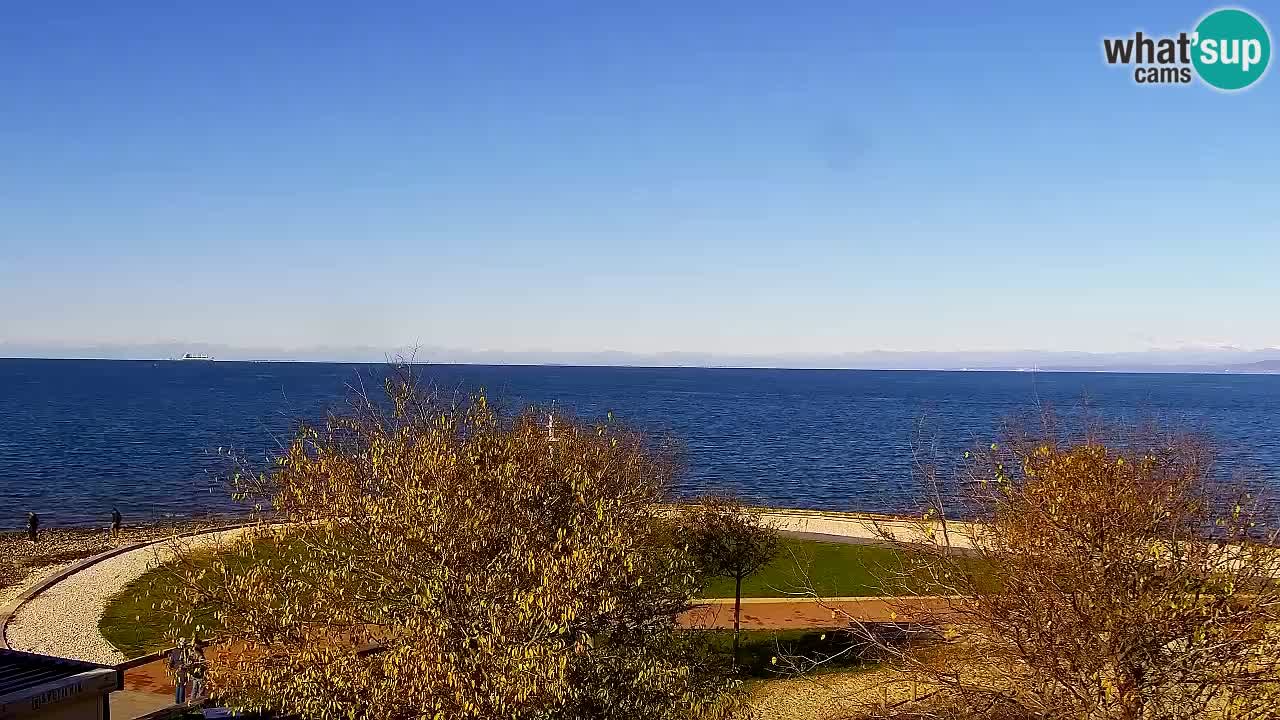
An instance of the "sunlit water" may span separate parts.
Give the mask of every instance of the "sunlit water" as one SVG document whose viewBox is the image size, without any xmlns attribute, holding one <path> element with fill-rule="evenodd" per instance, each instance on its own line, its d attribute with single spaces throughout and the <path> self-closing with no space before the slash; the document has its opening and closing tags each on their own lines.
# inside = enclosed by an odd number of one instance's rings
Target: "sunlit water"
<svg viewBox="0 0 1280 720">
<path fill-rule="evenodd" d="M 440 387 L 465 390 L 483 386 L 507 408 L 552 402 L 585 418 L 611 412 L 629 424 L 676 436 L 685 446 L 684 492 L 721 485 L 781 506 L 897 512 L 914 509 L 919 492 L 912 473 L 913 454 L 947 465 L 975 442 L 988 441 L 1004 419 L 1035 414 L 1048 405 L 1070 422 L 1086 404 L 1092 414 L 1119 421 L 1155 419 L 1177 428 L 1201 431 L 1219 446 L 1222 473 L 1242 471 L 1263 479 L 1280 478 L 1280 376 L 1046 373 L 838 371 L 466 366 L 430 366 L 426 371 Z M 382 366 L 333 364 L 0 360 L 0 526 L 19 527 L 28 508 L 40 513 L 45 523 L 63 525 L 105 524 L 113 504 L 131 520 L 231 510 L 229 500 L 212 482 L 226 467 L 216 449 L 235 446 L 260 459 L 285 440 L 297 419 L 314 419 L 342 405 L 352 385 L 377 386 Z M 919 437 L 936 439 L 933 449 L 917 448 Z"/>
</svg>

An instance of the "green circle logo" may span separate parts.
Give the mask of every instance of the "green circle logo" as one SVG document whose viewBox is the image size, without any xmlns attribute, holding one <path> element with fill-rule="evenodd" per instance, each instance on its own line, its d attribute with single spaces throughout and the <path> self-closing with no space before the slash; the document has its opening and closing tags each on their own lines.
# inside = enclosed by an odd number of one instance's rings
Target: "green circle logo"
<svg viewBox="0 0 1280 720">
<path fill-rule="evenodd" d="M 1208 14 L 1197 26 L 1193 40 L 1194 47 L 1192 60 L 1198 74 L 1208 84 L 1221 90 L 1232 91 L 1247 88 L 1263 76 L 1269 63 L 1271 48 L 1270 38 L 1266 28 L 1258 19 L 1249 13 L 1238 9 L 1221 9 Z"/>
</svg>

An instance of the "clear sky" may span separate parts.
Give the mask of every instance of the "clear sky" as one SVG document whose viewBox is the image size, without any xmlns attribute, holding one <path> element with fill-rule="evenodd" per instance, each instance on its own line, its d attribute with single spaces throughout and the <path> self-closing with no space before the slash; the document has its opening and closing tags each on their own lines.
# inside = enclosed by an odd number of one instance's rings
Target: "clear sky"
<svg viewBox="0 0 1280 720">
<path fill-rule="evenodd" d="M 21 3 L 5 7 L 0 47 L 0 342 L 136 344 L 164 340 L 279 347 L 424 344 L 471 349 L 747 353 L 1038 348 L 1107 351 L 1213 344 L 1280 347 L 1280 78 L 1274 70 L 1248 92 L 1224 95 L 1203 87 L 1141 87 L 1102 59 L 1102 37 L 1187 30 L 1216 5 L 1196 2 L 675 2 L 340 3 L 312 0 L 250 3 Z M 1275 38 L 1280 6 L 1255 3 Z"/>
</svg>

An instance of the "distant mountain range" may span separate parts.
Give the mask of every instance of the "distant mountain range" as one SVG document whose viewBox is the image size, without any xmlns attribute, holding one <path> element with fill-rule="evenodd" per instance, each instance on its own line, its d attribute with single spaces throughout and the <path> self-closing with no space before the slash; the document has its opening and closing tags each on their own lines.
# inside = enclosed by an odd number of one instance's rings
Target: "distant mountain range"
<svg viewBox="0 0 1280 720">
<path fill-rule="evenodd" d="M 380 362 L 409 358 L 428 363 L 574 365 L 781 368 L 1064 371 L 1113 372 L 1280 373 L 1280 348 L 1242 349 L 1229 347 L 1168 349 L 1114 353 L 1042 351 L 1035 350 L 938 352 L 874 351 L 832 354 L 799 354 L 740 355 L 692 352 L 634 353 L 615 351 L 591 352 L 470 350 L 440 347 L 384 348 L 365 346 L 321 346 L 291 349 L 242 347 L 202 343 L 157 342 L 148 344 L 88 345 L 0 342 L 0 357 L 136 359 L 163 359 L 180 357 L 185 353 L 203 354 L 221 360 L 344 362 Z"/>
<path fill-rule="evenodd" d="M 1237 372 L 1275 373 L 1280 373 L 1280 360 L 1273 359 L 1269 360 L 1263 360 L 1242 366 Z"/>
</svg>

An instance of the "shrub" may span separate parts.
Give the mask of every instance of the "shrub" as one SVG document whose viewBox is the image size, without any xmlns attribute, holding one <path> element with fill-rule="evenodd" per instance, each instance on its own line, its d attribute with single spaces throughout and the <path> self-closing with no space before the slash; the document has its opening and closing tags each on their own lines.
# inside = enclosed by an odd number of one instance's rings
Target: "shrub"
<svg viewBox="0 0 1280 720">
<path fill-rule="evenodd" d="M 242 497 L 269 498 L 286 531 L 264 524 L 254 540 L 182 572 L 182 593 L 167 602 L 179 628 L 212 607 L 214 638 L 223 650 L 213 655 L 209 673 L 211 691 L 235 704 L 312 718 L 688 718 L 722 710 L 727 681 L 713 671 L 675 621 L 697 591 L 694 563 L 653 520 L 650 507 L 663 499 L 674 468 L 667 454 L 644 437 L 609 422 L 590 424 L 560 420 L 547 427 L 547 415 L 530 411 L 504 420 L 482 395 L 449 402 L 422 392 L 409 374 L 388 380 L 386 402 L 364 401 L 320 427 L 302 427 L 268 474 L 238 481 Z M 288 554 L 260 557 L 271 533 L 287 533 Z"/>
<path fill-rule="evenodd" d="M 1209 451 L 1193 438 L 1140 433 L 1127 443 L 1105 443 L 1094 437 L 1069 445 L 1042 438 L 1020 438 L 972 453 L 969 468 L 958 476 L 973 503 L 967 510 L 982 522 L 972 528 L 937 522 L 948 508 L 930 507 L 921 529 L 933 542 L 903 550 L 952 597 L 932 618 L 915 617 L 946 627 L 945 649 L 918 646 L 890 653 L 909 676 L 932 687 L 931 710 L 951 717 L 1173 719 L 1206 717 L 1265 718 L 1280 704 L 1279 557 L 1275 548 L 1276 532 L 1263 508 L 1251 497 L 1213 479 Z M 970 538 L 974 549 L 962 553 L 954 546 L 958 537 Z"/>
</svg>

